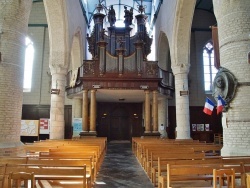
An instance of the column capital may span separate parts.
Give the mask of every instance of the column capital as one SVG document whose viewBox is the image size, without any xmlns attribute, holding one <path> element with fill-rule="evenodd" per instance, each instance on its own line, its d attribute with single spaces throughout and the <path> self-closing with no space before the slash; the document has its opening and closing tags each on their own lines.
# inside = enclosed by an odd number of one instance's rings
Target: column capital
<svg viewBox="0 0 250 188">
<path fill-rule="evenodd" d="M 171 67 L 174 75 L 181 74 L 188 74 L 190 69 L 190 64 L 178 64 L 180 65 L 176 65 Z"/>
<path fill-rule="evenodd" d="M 92 93 L 94 93 L 98 90 L 94 89 L 91 89 L 90 92 Z"/>
<path fill-rule="evenodd" d="M 154 94 L 158 94 L 158 90 L 154 90 L 153 93 Z"/>
<path fill-rule="evenodd" d="M 59 74 L 66 75 L 68 71 L 68 68 L 66 66 L 59 64 L 53 64 L 48 67 L 50 67 L 51 75 L 55 74 Z"/>
</svg>

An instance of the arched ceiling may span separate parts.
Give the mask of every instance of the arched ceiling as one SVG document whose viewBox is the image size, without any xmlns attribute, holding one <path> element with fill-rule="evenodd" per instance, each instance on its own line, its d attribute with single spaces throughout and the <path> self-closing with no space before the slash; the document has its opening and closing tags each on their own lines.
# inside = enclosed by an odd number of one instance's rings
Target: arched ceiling
<svg viewBox="0 0 250 188">
<path fill-rule="evenodd" d="M 145 12 L 144 12 L 148 17 L 147 22 L 148 20 L 149 25 L 154 23 L 154 19 L 157 15 L 163 0 L 113 0 L 80 0 L 84 9 L 86 13 L 86 17 L 88 21 L 89 25 L 91 25 L 92 18 L 94 13 L 96 13 L 96 7 L 99 3 L 100 4 L 104 7 L 104 11 L 101 13 L 107 14 L 110 7 L 112 5 L 115 10 L 116 14 L 116 22 L 120 21 L 123 22 L 124 18 L 124 6 L 127 6 L 128 10 L 130 10 L 130 8 L 133 8 L 133 14 L 135 15 L 139 14 L 138 9 L 138 8 L 141 4 L 145 8 Z"/>
<path fill-rule="evenodd" d="M 145 9 L 145 13 L 148 17 L 148 23 L 150 28 L 152 28 L 154 24 L 156 19 L 162 3 L 165 0 L 79 0 L 81 6 L 85 17 L 88 22 L 89 26 L 91 22 L 93 14 L 96 12 L 96 7 L 99 3 L 103 5 L 106 10 L 106 14 L 111 4 L 114 8 L 116 13 L 116 19 L 119 20 L 123 21 L 124 19 L 124 6 L 127 6 L 129 10 L 132 7 L 134 10 L 134 15 L 138 14 L 138 7 L 139 5 L 143 5 Z M 212 0 L 196 0 L 196 4 L 195 9 L 198 9 L 207 11 L 213 13 L 213 5 Z M 38 2 L 42 2 L 44 0 L 33 0 L 34 3 Z"/>
<path fill-rule="evenodd" d="M 198 9 L 207 11 L 211 13 L 213 13 L 213 5 L 212 0 L 198 0 L 196 1 L 196 5 L 195 9 Z"/>
<path fill-rule="evenodd" d="M 117 23 L 119 19 L 122 23 L 124 19 L 124 6 L 127 6 L 129 10 L 132 6 L 134 14 L 135 15 L 139 14 L 138 13 L 138 6 L 143 5 L 145 9 L 145 13 L 148 17 L 148 20 L 147 18 L 149 28 L 153 27 L 159 12 L 163 0 L 79 0 L 83 9 L 84 14 L 86 19 L 87 19 L 89 25 L 91 25 L 91 23 L 93 15 L 96 11 L 96 6 L 99 4 L 103 5 L 104 9 L 103 13 L 107 14 L 109 9 L 112 4 L 114 8 L 116 13 L 116 17 Z M 212 0 L 196 0 L 196 4 L 195 9 L 198 9 L 208 11 L 212 13 L 213 13 L 213 5 Z"/>
</svg>

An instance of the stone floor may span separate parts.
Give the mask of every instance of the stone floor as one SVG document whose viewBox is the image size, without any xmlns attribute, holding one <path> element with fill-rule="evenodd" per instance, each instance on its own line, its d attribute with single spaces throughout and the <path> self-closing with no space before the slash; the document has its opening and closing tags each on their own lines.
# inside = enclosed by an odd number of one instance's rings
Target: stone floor
<svg viewBox="0 0 250 188">
<path fill-rule="evenodd" d="M 96 181 L 95 188 L 152 188 L 154 187 L 143 169 L 140 165 L 132 151 L 131 142 L 109 142 L 107 152 L 100 170 L 97 176 Z"/>
</svg>

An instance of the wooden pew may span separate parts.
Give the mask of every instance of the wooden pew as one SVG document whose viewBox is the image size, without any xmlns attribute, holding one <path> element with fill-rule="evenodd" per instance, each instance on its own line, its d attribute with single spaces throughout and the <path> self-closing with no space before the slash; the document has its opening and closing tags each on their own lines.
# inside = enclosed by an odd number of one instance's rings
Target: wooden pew
<svg viewBox="0 0 250 188">
<path fill-rule="evenodd" d="M 156 180 L 158 176 L 158 187 L 161 187 L 162 183 L 164 185 L 165 183 L 163 182 L 167 180 L 167 166 L 168 164 L 183 165 L 191 165 L 216 164 L 220 164 L 226 166 L 232 166 L 234 165 L 239 166 L 239 164 L 243 164 L 244 166 L 244 172 L 241 179 L 241 184 L 244 185 L 247 183 L 243 181 L 247 178 L 243 178 L 244 174 L 248 172 L 250 172 L 250 156 L 241 156 L 235 157 L 237 156 L 230 156 L 228 157 L 224 156 L 226 157 L 214 158 L 215 157 L 210 158 L 206 158 L 202 160 L 176 160 L 172 161 L 164 159 L 159 158 L 158 163 L 158 170 L 153 175 L 154 180 Z"/>
<path fill-rule="evenodd" d="M 188 155 L 195 158 L 204 158 L 205 156 L 205 154 L 203 153 L 194 153 L 193 149 L 189 148 L 191 149 L 184 150 L 180 150 L 177 148 L 178 149 L 174 150 L 171 151 L 173 152 L 169 152 L 170 150 L 164 152 L 162 151 L 149 151 L 145 160 L 145 169 L 149 176 L 152 168 L 153 167 L 157 165 L 157 161 L 159 156 L 161 156 L 170 159 L 170 158 L 174 159 L 181 158 L 188 156 Z"/>
<path fill-rule="evenodd" d="M 230 165 L 225 166 L 220 164 L 209 164 L 189 165 L 174 165 L 168 164 L 167 167 L 167 186 L 163 185 L 161 186 L 169 188 L 176 187 L 211 187 L 211 181 L 213 178 L 213 169 L 219 169 L 232 168 L 236 171 L 235 172 L 239 174 L 238 178 L 242 178 L 243 171 L 243 167 L 242 164 L 238 164 Z M 246 185 L 244 185 L 240 187 L 244 187 Z"/>
<path fill-rule="evenodd" d="M 96 176 L 96 171 L 94 167 L 94 163 L 93 162 L 92 157 L 76 158 L 60 158 L 52 157 L 48 157 L 46 158 L 29 158 L 27 162 L 27 165 L 35 165 L 54 166 L 73 166 L 77 167 L 77 166 L 81 167 L 82 166 L 86 166 L 86 175 L 88 182 L 90 182 L 93 186 Z"/>
<path fill-rule="evenodd" d="M 79 187 L 83 188 L 90 187 L 89 183 L 87 182 L 86 171 L 86 166 L 57 166 L 36 165 L 27 165 L 9 164 L 11 165 L 6 165 L 4 187 L 7 187 L 7 184 L 8 174 L 12 172 L 23 172 L 30 173 L 34 172 L 35 176 L 35 179 L 40 181 L 43 180 L 47 180 L 46 187 L 47 188 L 51 188 L 53 187 L 47 182 L 51 180 L 56 181 L 62 180 L 65 181 L 69 181 L 74 184 L 71 185 L 75 188 Z M 80 185 L 77 185 L 73 183 L 77 181 L 80 181 Z"/>
<path fill-rule="evenodd" d="M 189 165 L 210 164 L 222 164 L 222 159 L 220 158 L 210 158 L 192 159 L 176 159 L 174 160 L 166 158 L 160 157 L 158 157 L 158 162 L 157 166 L 151 168 L 151 180 L 155 187 L 156 186 L 158 181 L 158 184 L 162 184 L 163 179 L 164 180 L 163 176 L 166 176 L 167 170 L 167 164 L 176 165 Z"/>
<path fill-rule="evenodd" d="M 92 181 L 94 181 L 96 177 L 98 171 L 97 166 L 97 164 L 94 158 L 95 158 L 93 154 L 87 153 L 71 153 L 55 152 L 51 153 L 51 152 L 46 153 L 42 152 L 41 154 L 40 152 L 39 158 L 56 159 L 68 159 L 66 160 L 73 159 L 71 160 L 84 159 L 90 160 L 90 164 L 85 164 L 87 165 L 87 169 L 91 169 L 91 176 Z"/>
<path fill-rule="evenodd" d="M 0 164 L 0 184 L 2 188 L 4 188 L 4 180 L 5 176 L 6 164 Z"/>
</svg>

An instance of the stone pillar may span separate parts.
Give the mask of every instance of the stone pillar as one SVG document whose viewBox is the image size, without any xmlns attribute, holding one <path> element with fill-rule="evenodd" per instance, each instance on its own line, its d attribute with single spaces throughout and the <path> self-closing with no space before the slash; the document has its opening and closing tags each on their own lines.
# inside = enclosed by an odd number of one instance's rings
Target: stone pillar
<svg viewBox="0 0 250 188">
<path fill-rule="evenodd" d="M 88 132 L 95 133 L 96 133 L 96 90 L 91 90 L 91 94 L 90 105 L 90 131 Z"/>
<path fill-rule="evenodd" d="M 144 122 L 145 126 L 145 133 L 151 133 L 150 116 L 151 118 L 150 109 L 150 94 L 149 90 L 145 90 L 145 124 Z"/>
<path fill-rule="evenodd" d="M 64 118 L 64 114 L 65 94 L 65 89 L 66 77 L 67 69 L 60 66 L 55 66 L 52 68 L 51 66 L 52 81 L 51 85 L 51 89 L 58 89 L 60 90 L 59 94 L 51 94 L 51 98 L 50 117 L 50 139 L 64 139 L 65 122 Z"/>
<path fill-rule="evenodd" d="M 83 94 L 82 107 L 82 128 L 83 132 L 88 132 L 89 128 L 88 130 L 88 121 L 89 117 L 88 112 L 88 90 L 83 90 Z"/>
<path fill-rule="evenodd" d="M 152 107 L 153 115 L 153 133 L 157 133 L 159 132 L 158 129 L 158 91 L 153 91 L 153 103 Z"/>
<path fill-rule="evenodd" d="M 181 64 L 183 65 L 180 66 L 172 67 L 173 72 L 175 76 L 175 87 L 176 107 L 176 139 L 190 139 L 190 117 L 189 104 L 188 85 L 188 78 L 189 66 Z M 186 91 L 187 93 L 183 95 L 182 96 L 181 91 Z"/>
<path fill-rule="evenodd" d="M 249 15 L 250 5 L 249 0 L 221 0 L 219 1 L 213 0 L 215 16 L 217 20 L 220 51 L 220 62 L 221 66 L 229 70 L 237 79 L 238 83 L 235 95 L 229 104 L 228 112 L 223 113 L 222 121 L 223 131 L 223 147 L 220 154 L 224 156 L 249 155 L 250 153 L 250 145 L 249 147 L 250 139 L 250 118 L 249 113 L 250 99 L 250 66 L 247 55 L 250 51 L 250 13 Z"/>
<path fill-rule="evenodd" d="M 9 156 L 19 154 L 21 154 L 21 147 L 17 147 L 23 145 L 20 141 L 20 131 L 22 110 L 23 94 L 23 83 L 25 52 L 25 37 L 27 33 L 28 27 L 28 21 L 32 4 L 32 0 L 22 1 L 10 0 L 6 1 L 4 0 L 0 0 L 0 46 L 1 58 L 2 60 L 0 64 L 0 136 L 0 156 Z"/>
<path fill-rule="evenodd" d="M 168 124 L 168 99 L 166 98 L 164 98 L 160 100 L 158 106 L 158 117 L 159 131 L 161 135 L 162 138 L 168 138 L 168 134 L 167 134 L 166 130 L 169 125 Z"/>
</svg>

